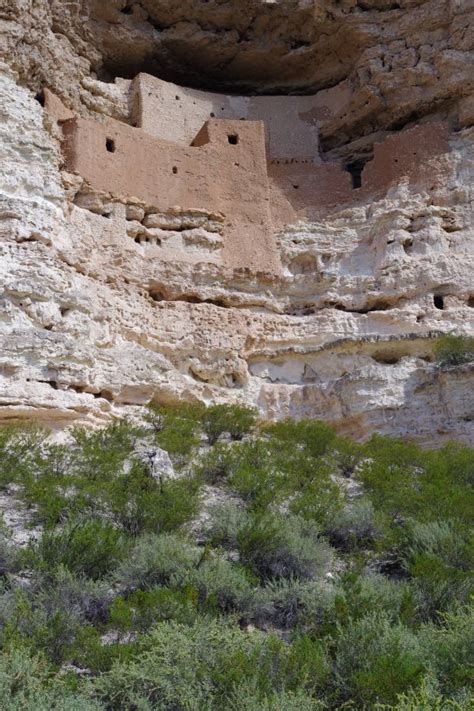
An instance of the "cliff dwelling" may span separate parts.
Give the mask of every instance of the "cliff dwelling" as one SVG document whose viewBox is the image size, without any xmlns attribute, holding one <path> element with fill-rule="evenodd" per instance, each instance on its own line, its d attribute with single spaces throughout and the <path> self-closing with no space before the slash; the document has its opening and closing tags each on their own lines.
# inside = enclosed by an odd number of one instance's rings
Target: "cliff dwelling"
<svg viewBox="0 0 474 711">
<path fill-rule="evenodd" d="M 348 99 L 348 89 L 345 85 L 310 96 L 231 96 L 187 88 L 141 73 L 132 82 L 125 82 L 130 108 L 128 124 L 108 117 L 100 121 L 75 117 L 49 90 L 45 90 L 45 109 L 62 124 L 64 154 L 68 170 L 82 177 L 88 189 L 124 200 L 144 203 L 152 215 L 169 212 L 199 214 L 203 230 L 218 236 L 210 239 L 210 256 L 231 268 L 272 274 L 281 271 L 274 235 L 285 225 L 308 219 L 320 210 L 351 203 L 385 193 L 392 184 L 405 178 L 409 181 L 423 180 L 432 159 L 448 151 L 449 126 L 444 122 L 424 123 L 390 135 L 374 145 L 372 159 L 344 165 L 342 161 L 324 161 L 319 149 L 319 123 L 332 112 L 339 111 Z M 133 235 L 137 244 L 162 244 L 159 233 L 148 233 L 143 240 L 138 233 Z M 148 217 L 146 228 L 163 230 L 159 220 Z"/>
</svg>

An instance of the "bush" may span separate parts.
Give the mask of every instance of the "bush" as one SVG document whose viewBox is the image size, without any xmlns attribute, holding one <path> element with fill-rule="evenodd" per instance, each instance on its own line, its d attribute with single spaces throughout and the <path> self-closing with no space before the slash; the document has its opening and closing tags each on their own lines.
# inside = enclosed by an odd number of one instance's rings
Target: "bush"
<svg viewBox="0 0 474 711">
<path fill-rule="evenodd" d="M 330 548 L 320 537 L 314 525 L 296 516 L 283 516 L 268 514 L 254 516 L 238 533 L 238 546 L 242 562 L 264 581 L 276 578 L 291 578 L 312 579 L 326 572 L 332 557 Z"/>
<path fill-rule="evenodd" d="M 236 689 L 244 685 L 251 688 L 258 699 L 264 699 L 282 691 L 293 691 L 307 687 L 316 688 L 327 674 L 327 664 L 320 645 L 305 639 L 295 641 L 294 645 L 287 645 L 273 636 L 257 632 L 247 633 L 222 621 L 198 620 L 192 627 L 186 627 L 170 622 L 159 623 L 147 638 L 148 649 L 136 659 L 127 664 L 117 664 L 96 682 L 97 695 L 111 708 L 129 709 L 136 708 L 185 709 L 217 711 L 226 708 Z"/>
<path fill-rule="evenodd" d="M 334 669 L 337 696 L 344 701 L 352 700 L 361 708 L 373 708 L 376 703 L 395 703 L 398 695 L 418 686 L 426 670 L 421 647 L 415 635 L 400 623 L 392 624 L 385 613 L 373 613 L 348 623 L 339 629 L 339 633 L 335 641 L 334 658 Z"/>
<path fill-rule="evenodd" d="M 435 357 L 437 362 L 441 367 L 446 366 L 455 366 L 474 361 L 474 337 L 450 335 L 439 337 L 435 343 Z"/>
<path fill-rule="evenodd" d="M 115 575 L 116 581 L 127 590 L 135 590 L 139 588 L 149 589 L 159 585 L 166 585 L 172 580 L 184 580 L 191 570 L 197 566 L 202 557 L 202 551 L 197 547 L 190 544 L 183 539 L 173 534 L 147 534 L 138 539 L 131 551 L 128 558 L 121 563 Z"/>
<path fill-rule="evenodd" d="M 61 531 L 44 532 L 37 544 L 32 545 L 32 554 L 38 565 L 42 568 L 53 571 L 59 566 L 64 566 L 72 572 L 96 579 L 105 575 L 113 569 L 126 552 L 126 543 L 121 533 L 111 524 L 92 519 L 88 520 L 69 521 Z"/>
<path fill-rule="evenodd" d="M 222 433 L 228 433 L 232 440 L 240 440 L 254 428 L 256 421 L 257 413 L 254 409 L 238 405 L 222 404 L 208 407 L 203 414 L 202 421 L 203 430 L 207 436 L 209 444 L 213 446 Z"/>
<path fill-rule="evenodd" d="M 0 695 L 3 711 L 99 711 L 105 708 L 87 693 L 79 689 L 74 691 L 68 687 L 68 680 L 58 674 L 55 675 L 41 656 L 34 655 L 24 648 L 20 647 L 4 651 L 0 656 Z"/>
<path fill-rule="evenodd" d="M 344 508 L 335 511 L 332 518 L 326 523 L 325 533 L 327 534 L 332 545 L 343 550 L 348 551 L 363 547 L 367 547 L 371 545 L 378 532 L 374 507 L 371 501 L 365 497 L 361 497 L 356 499 Z"/>
<path fill-rule="evenodd" d="M 249 605 L 252 594 L 252 585 L 248 575 L 241 567 L 219 557 L 213 557 L 204 561 L 187 576 L 181 583 L 196 589 L 200 606 L 207 612 L 220 611 L 229 612 L 233 610 L 245 610 Z"/>
<path fill-rule="evenodd" d="M 474 566 L 474 537 L 472 532 L 450 521 L 435 521 L 428 523 L 421 523 L 414 521 L 409 524 L 405 539 L 400 547 L 400 556 L 403 566 L 414 582 L 421 596 L 420 603 L 425 617 L 430 617 L 441 611 L 448 609 L 457 602 L 468 602 L 474 590 L 474 582 L 472 576 L 472 570 Z"/>
<path fill-rule="evenodd" d="M 187 463 L 194 448 L 198 446 L 200 441 L 199 434 L 201 430 L 201 421 L 205 409 L 203 405 L 197 404 L 170 404 L 166 405 L 150 405 L 148 419 L 155 431 L 155 439 L 157 444 L 168 452 L 176 466 L 182 466 Z"/>
<path fill-rule="evenodd" d="M 210 518 L 203 527 L 202 535 L 207 542 L 214 546 L 220 546 L 228 550 L 237 549 L 238 534 L 248 522 L 249 516 L 244 507 L 231 503 L 225 503 L 212 506 L 208 510 Z"/>
<path fill-rule="evenodd" d="M 307 455 L 314 458 L 318 458 L 324 455 L 336 441 L 336 435 L 333 429 L 325 423 L 313 420 L 303 420 L 297 421 L 288 419 L 270 425 L 265 428 L 265 432 L 277 440 L 288 444 L 293 447 L 298 449 Z"/>
<path fill-rule="evenodd" d="M 213 446 L 211 450 L 205 452 L 198 460 L 194 468 L 194 472 L 198 479 L 204 481 L 209 484 L 215 485 L 221 483 L 235 471 L 239 466 L 242 455 L 241 448 L 222 443 L 218 443 Z"/>
<path fill-rule="evenodd" d="M 169 589 L 162 587 L 157 587 L 150 590 L 136 590 L 126 597 L 119 596 L 115 599 L 110 611 L 110 624 L 113 629 L 117 629 L 123 633 L 134 631 L 146 632 L 155 624 L 160 621 L 171 620 L 184 624 L 192 624 L 197 616 L 197 596 L 192 589 L 187 588 L 183 591 Z"/>
<path fill-rule="evenodd" d="M 429 623 L 421 628 L 419 638 L 426 664 L 435 675 L 441 691 L 448 695 L 469 695 L 474 685 L 474 611 L 471 604 L 470 608 L 458 606 L 453 612 L 444 614 L 440 623 Z"/>
</svg>

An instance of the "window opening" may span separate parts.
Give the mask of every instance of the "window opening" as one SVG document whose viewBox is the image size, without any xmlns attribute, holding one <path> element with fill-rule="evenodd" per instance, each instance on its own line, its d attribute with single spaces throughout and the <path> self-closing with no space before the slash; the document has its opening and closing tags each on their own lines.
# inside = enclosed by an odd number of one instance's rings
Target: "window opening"
<svg viewBox="0 0 474 711">
<path fill-rule="evenodd" d="M 239 142 L 239 136 L 236 134 L 231 134 L 229 135 L 228 136 L 228 140 L 229 144 L 233 145 L 237 145 Z"/>
<path fill-rule="evenodd" d="M 107 138 L 106 141 L 106 150 L 109 152 L 113 153 L 116 151 L 116 147 L 115 140 L 111 139 L 112 138 Z"/>
</svg>

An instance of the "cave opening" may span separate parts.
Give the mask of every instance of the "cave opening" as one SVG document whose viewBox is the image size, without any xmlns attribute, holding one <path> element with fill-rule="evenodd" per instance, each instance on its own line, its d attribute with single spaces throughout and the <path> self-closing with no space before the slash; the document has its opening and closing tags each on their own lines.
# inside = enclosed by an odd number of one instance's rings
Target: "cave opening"
<svg viewBox="0 0 474 711">
<path fill-rule="evenodd" d="M 362 173 L 366 163 L 367 163 L 369 159 L 361 158 L 345 164 L 346 171 L 350 173 L 352 182 L 352 189 L 358 189 L 362 187 Z"/>
<path fill-rule="evenodd" d="M 433 301 L 435 308 L 440 310 L 444 310 L 444 297 L 440 295 L 434 295 L 433 297 Z"/>
</svg>

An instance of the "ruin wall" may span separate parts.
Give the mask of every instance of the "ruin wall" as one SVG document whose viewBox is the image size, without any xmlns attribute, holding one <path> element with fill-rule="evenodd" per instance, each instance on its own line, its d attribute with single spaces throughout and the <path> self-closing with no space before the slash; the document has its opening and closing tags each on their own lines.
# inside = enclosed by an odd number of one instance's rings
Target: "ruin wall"
<svg viewBox="0 0 474 711">
<path fill-rule="evenodd" d="M 183 145 L 190 145 L 196 135 L 206 121 L 213 118 L 220 119 L 263 121 L 265 126 L 267 150 L 269 158 L 279 158 L 310 159 L 319 163 L 318 124 L 316 118 L 321 116 L 320 101 L 314 96 L 234 96 L 200 91 L 176 85 L 146 74 L 139 74 L 132 84 L 133 123 L 155 138 L 165 139 Z"/>
<path fill-rule="evenodd" d="M 225 238 L 222 258 L 225 265 L 234 268 L 249 268 L 255 271 L 276 272 L 279 268 L 276 246 L 273 239 L 263 126 L 260 122 L 243 122 L 212 120 L 208 122 L 206 139 L 200 146 L 186 147 L 151 137 L 143 131 L 111 119 L 101 123 L 83 119 L 74 119 L 64 122 L 64 149 L 68 168 L 82 176 L 93 189 L 120 197 L 134 197 L 163 211 L 179 208 L 183 210 L 198 209 L 225 215 Z"/>
</svg>

